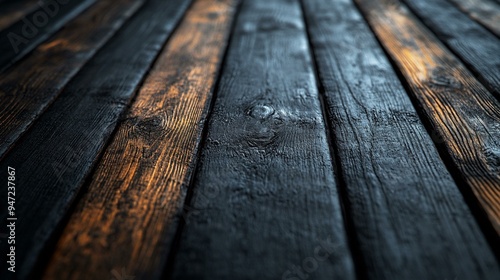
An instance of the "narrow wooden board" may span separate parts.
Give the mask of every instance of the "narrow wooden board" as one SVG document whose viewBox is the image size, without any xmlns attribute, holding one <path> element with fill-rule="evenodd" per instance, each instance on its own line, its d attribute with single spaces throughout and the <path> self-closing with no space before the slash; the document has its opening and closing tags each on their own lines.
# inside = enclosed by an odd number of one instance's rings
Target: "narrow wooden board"
<svg viewBox="0 0 500 280">
<path fill-rule="evenodd" d="M 297 279 L 298 275 L 312 279 L 354 279 L 353 264 L 348 246 L 321 108 L 299 2 L 284 0 L 252 0 L 244 2 L 239 15 L 218 89 L 216 103 L 209 123 L 208 134 L 193 185 L 193 198 L 186 208 L 186 225 L 182 234 L 172 273 L 173 279 Z"/>
<path fill-rule="evenodd" d="M 488 217 L 494 229 L 500 234 L 500 104 L 482 84 L 478 82 L 462 63 L 445 48 L 431 32 L 415 19 L 405 6 L 395 5 L 383 0 L 357 0 L 381 42 L 396 64 L 404 77 L 413 95 L 437 133 L 443 140 L 443 146 L 457 171 L 458 178 L 471 189 Z"/>
<path fill-rule="evenodd" d="M 26 15 L 20 20 L 0 32 L 0 73 L 9 67 L 28 53 L 41 43 L 47 39 L 64 25 L 90 6 L 96 2 L 96 0 L 55 0 L 49 1 L 52 5 L 43 5 Z"/>
<path fill-rule="evenodd" d="M 445 0 L 404 0 L 404 1 L 437 36 L 442 41 L 465 63 L 485 86 L 500 100 L 500 39 L 463 13 L 450 3 Z M 397 3 L 397 0 L 392 2 Z"/>
<path fill-rule="evenodd" d="M 38 0 L 8 0 L 10 1 L 5 1 L 0 4 L 0 30 L 2 30 L 19 20 L 24 16 L 38 7 Z"/>
<path fill-rule="evenodd" d="M 500 4 L 492 0 L 449 0 L 465 13 L 487 28 L 499 37 L 500 37 Z"/>
<path fill-rule="evenodd" d="M 113 270 L 142 279 L 161 279 L 182 213 L 187 190 L 196 161 L 197 150 L 202 136 L 203 125 L 209 109 L 216 77 L 225 47 L 237 1 L 231 0 L 197 0 L 190 9 L 153 68 L 138 94 L 124 122 L 120 124 L 112 142 L 107 148 L 83 198 L 72 215 L 64 231 L 45 275 L 45 279 L 109 279 Z"/>
<path fill-rule="evenodd" d="M 7 170 L 8 165 L 17 169 L 16 212 L 23 220 L 16 228 L 18 246 L 16 250 L 19 279 L 33 279 L 29 274 L 38 261 L 46 261 L 41 257 L 51 244 L 54 232 L 59 226 L 67 211 L 114 129 L 119 118 L 126 108 L 133 94 L 190 2 L 182 0 L 175 1 L 149 0 L 127 23 L 80 71 L 71 81 L 55 101 L 0 163 L 0 170 Z M 6 202 L 1 202 L 0 219 L 5 220 Z M 0 279 L 8 279 L 7 271 L 0 271 Z M 1 188 L 0 197 L 6 197 L 7 188 Z M 6 182 L 6 173 L 1 173 L 0 178 Z M 0 246 L 0 251 L 7 251 L 3 242 Z"/>
<path fill-rule="evenodd" d="M 318 68 L 319 79 L 323 88 L 339 164 L 348 197 L 349 216 L 353 223 L 360 250 L 364 270 L 368 279 L 500 279 L 497 261 L 462 196 L 434 146 L 433 141 L 420 121 L 417 113 L 386 56 L 359 12 L 350 0 L 302 0 L 308 28 Z"/>
<path fill-rule="evenodd" d="M 142 4 L 143 0 L 120 0 L 119 2 L 110 0 L 103 0 L 82 14 L 55 35 L 52 39 L 36 48 L 29 56 L 13 68 L 6 72 L 0 74 L 0 97 L 2 101 L 0 107 L 0 159 L 56 97 L 68 82 L 81 68 L 116 32 L 125 22 Z"/>
</svg>

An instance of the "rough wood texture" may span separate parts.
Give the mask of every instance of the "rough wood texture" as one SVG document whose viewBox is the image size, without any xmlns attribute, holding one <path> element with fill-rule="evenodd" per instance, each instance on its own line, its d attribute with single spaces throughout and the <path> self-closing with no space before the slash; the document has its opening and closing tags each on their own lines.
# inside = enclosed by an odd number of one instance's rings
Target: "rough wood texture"
<svg viewBox="0 0 500 280">
<path fill-rule="evenodd" d="M 38 7 L 37 2 L 39 0 L 11 0 L 9 1 L 5 1 L 0 4 L 0 30 L 4 29 L 20 19 L 28 13 L 32 11 Z"/>
<path fill-rule="evenodd" d="M 499 37 L 500 37 L 500 5 L 493 0 L 449 0 L 454 4 L 461 10 L 480 23 L 491 31 Z"/>
<path fill-rule="evenodd" d="M 198 0 L 193 5 L 160 57 L 141 89 L 126 119 L 118 128 L 113 141 L 107 149 L 90 183 L 86 194 L 78 205 L 62 235 L 44 279 L 110 279 L 110 271 L 125 269 L 126 273 L 140 279 L 160 279 L 181 218 L 188 185 L 191 179 L 205 119 L 208 112 L 213 88 L 231 25 L 236 3 L 232 0 Z"/>
<path fill-rule="evenodd" d="M 324 89 L 325 98 L 343 179 L 348 196 L 348 205 L 359 245 L 366 274 L 368 279 L 493 279 L 500 278 L 495 257 L 469 210 L 460 192 L 441 160 L 403 87 L 384 53 L 364 20 L 350 0 L 303 0 L 310 37 L 318 66 L 319 79 Z"/>
<path fill-rule="evenodd" d="M 20 20 L 4 30 L 0 31 L 0 73 L 23 57 L 41 43 L 47 39 L 60 28 L 87 8 L 97 1 L 95 0 L 52 0 L 49 9 L 49 5 L 43 5 L 26 15 Z M 59 4 L 58 1 L 67 3 Z"/>
<path fill-rule="evenodd" d="M 180 0 L 176 1 L 150 0 L 127 23 L 80 71 L 65 88 L 57 99 L 37 121 L 0 163 L 0 170 L 7 170 L 7 166 L 15 167 L 18 172 L 18 185 L 27 187 L 16 189 L 17 213 L 23 220 L 16 229 L 17 235 L 18 278 L 23 279 L 31 278 L 28 274 L 46 246 L 50 243 L 51 236 L 68 209 L 114 128 L 119 117 L 126 108 L 133 94 L 190 2 Z M 5 205 L 2 201 L 0 218 L 5 220 Z M 0 197 L 5 197 L 7 188 L 0 188 Z M 0 251 L 5 251 L 6 243 L 1 243 Z M 3 280 L 6 270 L 2 270 L 0 277 Z M 4 179 L 5 173 L 0 178 Z"/>
<path fill-rule="evenodd" d="M 436 33 L 437 37 L 447 45 L 474 73 L 496 97 L 500 100 L 500 39 L 491 33 L 482 26 L 468 17 L 450 3 L 445 0 L 404 0 L 409 7 L 419 16 L 428 27 Z M 394 5 L 398 5 L 398 0 L 391 1 Z"/>
<path fill-rule="evenodd" d="M 405 78 L 414 96 L 438 134 L 444 140 L 443 145 L 460 174 L 460 179 L 470 187 L 483 208 L 496 231 L 500 234 L 500 142 L 500 104 L 448 50 L 421 24 L 412 16 L 404 6 L 393 5 L 383 0 L 374 1 L 357 0 L 375 32 Z"/>
<path fill-rule="evenodd" d="M 137 0 L 103 0 L 84 13 L 58 33 L 49 41 L 41 45 L 15 67 L 6 72 L 0 74 L 0 127 L 0 159 L 4 156 L 7 151 L 57 96 L 65 85 L 96 52 L 124 23 L 139 7 L 143 1 Z"/>
<path fill-rule="evenodd" d="M 172 273 L 174 279 L 295 279 L 308 276 L 312 279 L 354 279 L 353 265 L 346 238 L 329 149 L 299 2 L 283 0 L 250 0 L 244 2 L 238 18 L 220 83 L 207 137 L 193 186 L 193 198 L 187 209 L 187 224 L 181 236 L 180 247 L 176 255 Z"/>
</svg>

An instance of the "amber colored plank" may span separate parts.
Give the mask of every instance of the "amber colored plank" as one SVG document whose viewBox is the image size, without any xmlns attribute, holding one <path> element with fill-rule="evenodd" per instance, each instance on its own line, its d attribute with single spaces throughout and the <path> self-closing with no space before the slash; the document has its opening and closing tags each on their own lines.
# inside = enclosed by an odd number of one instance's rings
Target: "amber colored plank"
<svg viewBox="0 0 500 280">
<path fill-rule="evenodd" d="M 490 0 L 449 0 L 457 6 L 461 10 L 490 30 L 490 31 L 500 37 L 500 3 Z"/>
<path fill-rule="evenodd" d="M 44 279 L 107 279 L 113 276 L 110 271 L 116 270 L 120 274 L 123 268 L 128 275 L 132 275 L 138 279 L 159 279 L 163 271 L 181 215 L 189 181 L 195 164 L 196 155 L 212 94 L 212 90 L 225 47 L 237 1 L 198 0 L 193 5 L 160 56 L 141 89 L 124 122 L 120 124 L 115 137 L 105 153 L 91 181 L 87 192 L 78 205 L 62 235 Z"/>
<path fill-rule="evenodd" d="M 17 21 L 37 7 L 38 0 L 13 0 L 9 1 L 6 1 L 0 4 L 0 30 L 5 28 Z"/>
<path fill-rule="evenodd" d="M 402 0 L 408 7 L 429 29 L 435 33 L 436 37 L 440 40 L 459 58 L 463 61 L 464 65 L 468 67 L 475 76 L 500 100 L 500 39 L 490 32 L 485 28 L 462 12 L 446 0 Z M 393 1 L 395 4 L 399 1 Z"/>
<path fill-rule="evenodd" d="M 402 84 L 376 38 L 351 0 L 303 0 L 304 9 L 310 37 L 316 59 L 319 79 L 322 85 L 327 110 L 338 161 L 338 169 L 343 179 L 347 204 L 354 229 L 349 234 L 358 241 L 361 260 L 368 279 L 481 279 L 500 279 L 500 270 L 494 254 L 465 201 L 432 142 L 441 140 L 428 134 Z"/>
<path fill-rule="evenodd" d="M 379 39 L 398 67 L 408 84 L 412 94 L 422 108 L 426 116 L 444 141 L 443 146 L 460 174 L 461 181 L 470 187 L 496 231 L 500 232 L 500 103 L 474 77 L 455 56 L 450 53 L 405 7 L 388 1 L 356 0 Z"/>
<path fill-rule="evenodd" d="M 118 1 L 106 0 L 98 3 L 80 16 L 55 35 L 53 39 L 41 45 L 29 56 L 9 71 L 0 74 L 0 127 L 0 159 L 4 156 L 6 152 L 47 107 L 67 83 L 96 52 L 124 23 L 142 4 L 143 0 L 122 0 Z"/>
</svg>

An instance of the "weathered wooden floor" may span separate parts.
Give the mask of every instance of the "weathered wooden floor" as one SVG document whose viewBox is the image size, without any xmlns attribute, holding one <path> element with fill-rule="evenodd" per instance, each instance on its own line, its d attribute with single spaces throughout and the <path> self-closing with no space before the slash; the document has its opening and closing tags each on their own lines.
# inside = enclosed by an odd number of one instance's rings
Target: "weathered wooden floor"
<svg viewBox="0 0 500 280">
<path fill-rule="evenodd" d="M 1 180 L 0 279 L 148 279 L 450 279 L 500 279 L 500 3 L 495 0 L 55 0 L 0 0 L 0 176 Z"/>
</svg>

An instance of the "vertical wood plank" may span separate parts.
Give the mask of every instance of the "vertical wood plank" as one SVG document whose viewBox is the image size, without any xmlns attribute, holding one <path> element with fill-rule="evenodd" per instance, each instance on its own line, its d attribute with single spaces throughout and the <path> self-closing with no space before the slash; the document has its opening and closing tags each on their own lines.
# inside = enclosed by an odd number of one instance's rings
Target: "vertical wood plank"
<svg viewBox="0 0 500 280">
<path fill-rule="evenodd" d="M 195 163 L 204 121 L 208 112 L 217 73 L 225 47 L 237 1 L 229 0 L 197 0 L 190 9 L 157 61 L 138 94 L 125 120 L 118 128 L 112 143 L 108 146 L 83 198 L 78 205 L 62 235 L 44 279 L 53 279 L 59 277 L 63 279 L 108 279 L 114 269 L 120 272 L 123 268 L 128 275 L 132 275 L 137 279 L 160 279 L 182 214 L 185 197 Z"/>
<path fill-rule="evenodd" d="M 500 278 L 496 259 L 458 189 L 435 148 L 433 141 L 441 142 L 440 137 L 429 137 L 402 85 L 375 37 L 354 5 L 351 0 L 303 0 L 306 20 L 318 68 L 319 79 L 323 87 L 341 172 L 348 197 L 348 204 L 355 229 L 367 278 L 372 279 L 491 279 Z"/>
<path fill-rule="evenodd" d="M 496 231 L 500 234 L 500 142 L 500 103 L 486 90 L 455 56 L 450 53 L 408 10 L 405 6 L 394 4 L 394 1 L 380 0 L 374 1 L 356 0 L 385 48 L 398 67 L 409 86 L 414 97 L 443 141 L 443 147 L 449 156 L 465 189 L 472 191 Z"/>
<path fill-rule="evenodd" d="M 354 279 L 353 264 L 348 246 L 321 108 L 299 2 L 284 0 L 271 1 L 261 0 L 244 1 L 236 24 L 218 89 L 217 97 L 201 159 L 193 185 L 193 197 L 187 208 L 186 225 L 180 239 L 180 246 L 173 265 L 173 279 L 295 279 L 299 277 L 314 279 Z"/>
<path fill-rule="evenodd" d="M 17 214 L 24 219 L 16 229 L 18 242 L 17 249 L 17 264 L 20 272 L 16 275 L 20 279 L 32 279 L 29 274 L 37 263 L 44 260 L 42 256 L 52 241 L 54 231 L 58 229 L 60 223 L 92 168 L 115 127 L 119 118 L 127 107 L 136 89 L 149 69 L 190 2 L 182 0 L 173 1 L 149 0 L 127 23 L 79 72 L 65 87 L 60 95 L 0 163 L 0 170 L 7 170 L 7 166 L 16 167 L 19 187 L 16 192 Z M 5 202 L 1 202 L 0 219 L 6 219 Z M 1 188 L 0 197 L 6 197 L 7 188 Z M 0 251 L 5 251 L 6 244 L 1 243 Z M 4 279 L 5 270 L 0 272 L 0 278 Z M 1 174 L 0 178 L 6 181 L 5 174 Z"/>
</svg>

